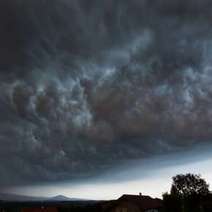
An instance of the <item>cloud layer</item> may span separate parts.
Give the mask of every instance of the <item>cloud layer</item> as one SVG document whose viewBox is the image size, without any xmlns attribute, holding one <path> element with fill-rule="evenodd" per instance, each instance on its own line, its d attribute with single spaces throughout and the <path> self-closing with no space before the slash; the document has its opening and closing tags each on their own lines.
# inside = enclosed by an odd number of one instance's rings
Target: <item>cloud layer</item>
<svg viewBox="0 0 212 212">
<path fill-rule="evenodd" d="M 189 147 L 200 142 L 210 142 L 212 135 L 211 129 L 212 125 L 212 64 L 211 60 L 212 46 L 211 12 L 212 4 L 209 0 L 205 1 L 119 0 L 93 0 L 89 1 L 83 0 L 54 0 L 50 2 L 46 0 L 29 1 L 23 0 L 1 0 L 0 5 L 0 79 L 0 110 L 1 114 L 0 125 L 0 185 L 20 184 L 72 179 L 91 176 L 125 160 L 148 157 L 155 154 L 168 152 Z"/>
</svg>

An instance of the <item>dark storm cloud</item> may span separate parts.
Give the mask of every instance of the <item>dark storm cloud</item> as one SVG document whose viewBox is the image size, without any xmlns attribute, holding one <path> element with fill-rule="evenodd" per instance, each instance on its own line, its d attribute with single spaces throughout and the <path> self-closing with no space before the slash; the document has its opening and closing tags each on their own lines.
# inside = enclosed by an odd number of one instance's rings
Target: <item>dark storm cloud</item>
<svg viewBox="0 0 212 212">
<path fill-rule="evenodd" d="M 211 61 L 212 45 L 211 15 L 212 3 L 208 1 L 120 0 L 115 1 L 55 0 L 50 1 L 46 0 L 27 1 L 23 0 L 1 0 L 0 5 L 0 109 L 1 113 L 0 128 L 0 185 L 6 185 L 30 183 L 34 182 L 70 179 L 89 176 L 126 159 L 141 158 L 156 154 L 185 148 L 199 142 L 210 141 L 212 137 L 212 112 L 211 108 L 212 86 L 212 65 Z"/>
</svg>

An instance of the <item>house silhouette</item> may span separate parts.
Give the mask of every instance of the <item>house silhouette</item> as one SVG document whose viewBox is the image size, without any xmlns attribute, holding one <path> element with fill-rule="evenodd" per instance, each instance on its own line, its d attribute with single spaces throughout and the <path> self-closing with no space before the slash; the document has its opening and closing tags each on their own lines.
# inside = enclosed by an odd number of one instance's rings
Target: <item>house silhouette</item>
<svg viewBox="0 0 212 212">
<path fill-rule="evenodd" d="M 141 193 L 138 195 L 130 195 L 126 194 L 122 196 L 118 199 L 113 201 L 111 201 L 103 206 L 103 212 L 159 212 L 161 211 L 163 206 L 162 201 L 161 199 L 156 198 L 152 198 L 149 196 L 142 195 Z"/>
</svg>

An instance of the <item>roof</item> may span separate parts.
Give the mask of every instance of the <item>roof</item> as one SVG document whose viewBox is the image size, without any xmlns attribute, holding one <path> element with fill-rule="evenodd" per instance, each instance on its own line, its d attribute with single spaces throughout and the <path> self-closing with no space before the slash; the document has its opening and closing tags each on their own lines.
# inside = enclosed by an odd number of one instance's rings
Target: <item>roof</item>
<svg viewBox="0 0 212 212">
<path fill-rule="evenodd" d="M 125 201 L 130 202 L 134 204 L 135 204 L 141 208 L 145 210 L 150 209 L 154 209 L 163 207 L 162 206 L 162 200 L 157 198 L 151 198 L 150 196 L 140 195 L 128 195 L 126 194 L 122 196 L 117 200 L 120 201 Z"/>
</svg>

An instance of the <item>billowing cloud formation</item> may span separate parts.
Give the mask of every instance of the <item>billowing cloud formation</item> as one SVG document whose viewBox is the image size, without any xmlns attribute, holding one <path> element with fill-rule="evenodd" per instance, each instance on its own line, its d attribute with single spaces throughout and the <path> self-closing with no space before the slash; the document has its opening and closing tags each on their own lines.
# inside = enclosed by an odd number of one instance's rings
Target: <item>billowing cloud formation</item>
<svg viewBox="0 0 212 212">
<path fill-rule="evenodd" d="M 0 80 L 0 110 L 1 114 L 0 125 L 0 185 L 6 185 L 71 179 L 90 176 L 124 160 L 147 157 L 157 153 L 163 153 L 181 148 L 185 148 L 199 142 L 209 141 L 212 137 L 212 99 L 212 64 L 211 60 L 212 46 L 211 12 L 212 4 L 210 0 L 205 1 L 161 0 L 89 0 L 35 0 L 1 0 L 0 5 Z"/>
</svg>

